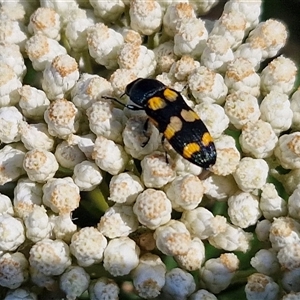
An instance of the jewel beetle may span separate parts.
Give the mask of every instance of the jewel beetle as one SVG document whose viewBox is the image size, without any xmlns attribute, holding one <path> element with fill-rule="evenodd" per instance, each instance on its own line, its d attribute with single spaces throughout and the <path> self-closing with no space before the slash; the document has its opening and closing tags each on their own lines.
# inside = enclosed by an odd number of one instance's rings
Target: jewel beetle
<svg viewBox="0 0 300 300">
<path fill-rule="evenodd" d="M 163 135 L 163 139 L 167 139 L 176 152 L 192 163 L 206 169 L 215 164 L 217 155 L 215 145 L 211 136 L 203 122 L 194 110 L 187 105 L 180 93 L 166 86 L 161 82 L 155 79 L 150 79 L 138 78 L 126 86 L 125 93 L 135 105 L 125 105 L 128 109 L 135 110 L 144 110 L 148 117 L 145 127 L 146 128 L 149 120 L 154 124 Z M 103 97 L 115 101 L 124 106 L 123 103 L 114 98 L 108 97 Z"/>
</svg>

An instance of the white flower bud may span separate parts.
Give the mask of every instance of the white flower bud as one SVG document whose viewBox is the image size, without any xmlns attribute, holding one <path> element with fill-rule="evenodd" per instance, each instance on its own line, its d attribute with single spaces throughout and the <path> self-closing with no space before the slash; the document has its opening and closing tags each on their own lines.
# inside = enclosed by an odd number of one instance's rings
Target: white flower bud
<svg viewBox="0 0 300 300">
<path fill-rule="evenodd" d="M 179 56 L 188 55 L 196 58 L 200 57 L 206 44 L 206 42 L 208 35 L 204 22 L 199 18 L 191 18 L 181 23 L 174 37 L 174 53 Z"/>
<path fill-rule="evenodd" d="M 296 221 L 293 219 L 289 217 L 278 217 L 280 218 L 275 218 L 272 223 L 269 230 L 269 240 L 272 244 L 272 248 L 278 251 L 283 248 L 290 244 L 300 243 L 300 224 Z"/>
<path fill-rule="evenodd" d="M 97 21 L 95 16 L 92 11 L 79 8 L 72 11 L 72 15 L 71 13 L 68 14 L 68 18 L 67 23 L 65 29 L 65 36 L 69 43 L 71 48 L 75 51 L 80 52 L 87 49 L 87 31 L 89 27 L 94 25 Z M 92 1 L 91 4 L 92 5 L 97 1 Z"/>
<path fill-rule="evenodd" d="M 248 157 L 243 157 L 240 161 L 233 175 L 240 189 L 246 192 L 254 191 L 257 189 L 261 189 L 266 182 L 267 177 L 269 169 L 268 165 L 265 160 L 261 159 L 256 159 Z"/>
<path fill-rule="evenodd" d="M 166 282 L 162 290 L 162 295 L 168 299 L 181 300 L 186 299 L 194 292 L 196 288 L 196 284 L 194 279 L 192 275 L 186 271 L 183 270 L 179 268 L 174 268 L 168 272 L 167 271 L 165 280 Z"/>
<path fill-rule="evenodd" d="M 297 300 L 297 295 L 296 297 L 295 295 L 299 294 L 294 292 L 299 292 L 299 284 L 300 272 L 300 268 L 296 268 L 292 270 L 284 270 L 282 273 L 282 277 L 281 281 L 282 287 L 285 291 L 290 292 L 295 296 L 292 299 Z"/>
<path fill-rule="evenodd" d="M 218 201 L 227 201 L 228 197 L 232 196 L 237 190 L 238 189 L 235 181 L 232 175 L 224 176 L 220 176 L 212 174 L 212 175 L 207 178 L 203 181 L 205 195 L 210 199 L 214 199 Z"/>
<path fill-rule="evenodd" d="M 94 149 L 92 153 L 92 157 L 99 168 L 113 175 L 117 175 L 119 173 L 124 171 L 129 158 L 127 154 L 124 150 L 122 146 L 117 144 L 113 141 L 108 139 L 102 136 L 98 136 L 95 142 Z"/>
<path fill-rule="evenodd" d="M 288 35 L 288 33 L 285 25 L 280 21 L 272 19 L 268 19 L 267 21 L 259 23 L 250 33 L 246 41 L 254 45 L 258 45 L 262 50 L 262 59 L 270 58 L 276 56 L 280 49 L 285 45 Z"/>
<path fill-rule="evenodd" d="M 21 51 L 25 50 L 24 49 L 24 44 L 28 38 L 27 35 L 25 26 L 20 22 L 11 19 L 4 14 L 0 19 L 0 29 L 1 43 L 16 44 L 20 47 Z M 15 10 L 16 8 L 15 6 L 10 8 L 11 10 Z"/>
<path fill-rule="evenodd" d="M 199 290 L 195 293 L 191 295 L 189 299 L 192 300 L 218 300 L 215 295 L 211 293 L 204 289 L 201 289 Z"/>
<path fill-rule="evenodd" d="M 290 100 L 290 107 L 293 113 L 292 124 L 292 128 L 299 131 L 300 129 L 300 85 L 298 88 L 293 94 Z"/>
<path fill-rule="evenodd" d="M 8 182 L 16 180 L 18 177 L 25 173 L 25 171 L 23 168 L 23 162 L 25 154 L 24 152 L 20 150 L 9 145 L 7 145 L 1 149 L 0 150 L 0 185 L 3 185 Z"/>
<path fill-rule="evenodd" d="M 20 140 L 20 135 L 19 126 L 23 119 L 23 117 L 16 107 L 12 106 L 7 106 L 9 107 L 0 107 L 0 139 L 1 143 L 9 143 L 16 142 Z"/>
<path fill-rule="evenodd" d="M 235 141 L 233 137 L 226 135 L 221 135 L 219 138 L 214 141 L 217 151 L 217 157 L 216 162 L 210 169 L 215 175 L 224 176 L 226 176 L 235 172 L 240 162 L 240 153 L 236 147 Z"/>
<path fill-rule="evenodd" d="M 83 135 L 81 136 L 72 134 L 68 136 L 67 141 L 70 145 L 78 145 L 79 149 L 85 154 L 86 158 L 91 159 L 94 146 L 94 143 L 96 138 L 94 134 L 92 133 L 87 133 L 89 134 Z"/>
<path fill-rule="evenodd" d="M 184 81 L 188 80 L 189 76 L 197 71 L 200 67 L 200 62 L 188 55 L 184 55 L 186 56 L 182 56 L 179 60 L 175 61 L 171 67 L 169 74 L 179 81 Z M 184 82 L 182 87 L 183 88 L 181 88 L 177 86 L 172 86 L 174 89 L 179 91 L 184 89 L 185 84 Z M 165 84 L 169 86 L 169 85 L 164 82 Z"/>
<path fill-rule="evenodd" d="M 170 221 L 171 217 L 172 207 L 171 203 L 164 192 L 152 189 L 147 189 L 141 193 L 137 198 L 135 203 L 133 206 L 133 211 L 137 217 L 140 223 L 144 225 L 153 230 L 166 223 Z"/>
<path fill-rule="evenodd" d="M 27 216 L 33 209 L 34 205 L 36 205 L 40 206 L 42 203 L 42 185 L 36 182 L 34 182 L 27 178 L 21 178 L 18 182 L 14 190 L 14 198 L 13 200 L 14 208 L 16 215 L 24 220 Z"/>
<path fill-rule="evenodd" d="M 172 65 L 176 60 L 176 56 L 174 52 L 174 42 L 172 40 L 162 43 L 160 43 L 157 47 L 153 49 L 154 55 L 155 53 L 155 58 L 157 62 L 156 70 L 158 73 L 169 72 L 170 69 Z"/>
<path fill-rule="evenodd" d="M 282 298 L 282 300 L 297 300 L 300 296 L 300 292 L 296 292 L 292 291 L 290 293 L 286 293 Z M 285 290 L 288 290 L 285 288 L 284 286 Z M 298 271 L 299 273 L 300 268 Z M 297 277 L 296 275 L 295 277 Z M 298 286 L 298 283 L 297 284 Z"/>
<path fill-rule="evenodd" d="M 14 216 L 14 209 L 12 205 L 11 199 L 7 196 L 3 194 L 0 193 L 0 214 L 8 214 L 12 216 Z"/>
<path fill-rule="evenodd" d="M 119 97 L 123 95 L 127 85 L 131 82 L 138 78 L 137 77 L 135 70 L 131 69 L 118 69 L 111 75 L 110 80 L 111 84 L 115 95 Z"/>
<path fill-rule="evenodd" d="M 101 20 L 105 20 L 106 22 L 115 21 L 119 19 L 124 12 L 125 6 L 124 2 L 120 0 L 101 1 L 97 0 L 98 1 L 93 1 L 89 4 L 93 5 L 95 16 L 100 17 Z"/>
<path fill-rule="evenodd" d="M 24 226 L 23 224 L 19 219 L 15 218 L 8 214 L 1 214 L 0 217 L 0 251 L 14 251 L 25 241 L 25 237 Z"/>
<path fill-rule="evenodd" d="M 277 143 L 278 139 L 270 123 L 266 122 L 262 120 L 258 120 L 258 121 L 254 123 L 250 122 L 246 123 L 242 128 L 242 132 L 239 138 L 240 144 L 242 149 L 244 153 L 249 153 L 256 158 L 263 158 L 270 157 L 273 153 L 273 151 Z"/>
<path fill-rule="evenodd" d="M 224 9 L 224 13 L 228 13 L 232 11 L 238 11 L 243 14 L 244 17 L 246 21 L 246 32 L 250 31 L 254 27 L 258 24 L 261 11 L 261 6 L 262 2 L 261 0 L 249 1 L 246 2 L 242 0 L 232 0 L 234 1 L 229 1 L 225 4 Z"/>
<path fill-rule="evenodd" d="M 131 22 L 130 25 L 132 29 L 144 35 L 151 35 L 155 33 L 155 32 L 159 30 L 162 23 L 162 9 L 158 1 L 152 0 L 148 0 L 146 3 L 142 0 L 134 0 L 130 2 L 130 6 L 129 13 Z"/>
<path fill-rule="evenodd" d="M 202 170 L 202 168 L 190 162 L 177 153 L 176 154 L 174 158 L 173 163 L 175 166 L 175 170 L 177 175 L 182 176 L 187 174 L 191 175 L 195 175 L 197 176 L 201 174 Z"/>
<path fill-rule="evenodd" d="M 26 231 L 26 237 L 34 243 L 41 240 L 45 238 L 49 238 L 52 228 L 50 221 L 49 223 L 49 218 L 46 212 L 46 209 L 42 206 L 35 205 L 30 213 L 26 216 L 24 220 Z"/>
<path fill-rule="evenodd" d="M 294 133 L 282 135 L 279 139 L 276 147 L 274 153 L 283 168 L 290 169 L 295 169 L 300 168 L 300 133 L 298 132 L 294 132 Z"/>
<path fill-rule="evenodd" d="M 77 230 L 77 226 L 73 223 L 70 213 L 64 213 L 66 214 L 61 214 L 57 216 L 52 215 L 50 218 L 51 223 L 52 221 L 53 232 L 55 236 L 56 239 L 60 239 L 64 241 L 69 244 L 73 235 Z"/>
<path fill-rule="evenodd" d="M 142 45 L 135 44 L 129 43 L 125 43 L 121 48 L 118 58 L 118 63 L 121 69 L 133 69 L 137 77 L 148 77 L 154 75 L 155 70 L 156 68 L 156 64 L 155 55 L 153 51 Z"/>
<path fill-rule="evenodd" d="M 230 93 L 238 91 L 242 91 L 251 94 L 256 97 L 260 95 L 260 76 L 256 73 L 254 68 L 249 60 L 241 57 L 235 59 L 228 65 L 224 81 L 227 86 Z"/>
<path fill-rule="evenodd" d="M 91 282 L 88 289 L 89 291 L 89 295 L 91 300 L 98 300 L 102 298 L 113 299 L 118 299 L 120 289 L 117 284 L 111 279 L 109 279 L 105 277 L 101 277 L 101 278 L 91 281 Z"/>
<path fill-rule="evenodd" d="M 234 58 L 243 58 L 248 59 L 256 71 L 258 70 L 263 59 L 262 60 L 263 53 L 263 49 L 262 49 L 259 47 L 261 46 L 254 43 L 245 42 L 247 43 L 243 43 L 235 50 L 234 54 Z"/>
<path fill-rule="evenodd" d="M 79 127 L 79 120 L 80 114 L 79 112 L 73 103 L 63 98 L 57 99 L 51 102 L 51 103 L 47 108 L 44 114 L 45 121 L 48 125 L 48 130 L 51 135 L 56 136 L 63 139 L 69 135 L 76 132 Z"/>
<path fill-rule="evenodd" d="M 45 182 L 51 178 L 53 178 L 55 174 L 59 167 L 59 166 L 55 157 L 51 152 L 44 150 L 33 149 L 33 150 L 28 151 L 25 155 L 23 163 L 23 167 L 27 174 L 30 180 L 42 183 Z"/>
<path fill-rule="evenodd" d="M 293 112 L 291 108 L 291 104 L 287 95 L 280 92 L 272 91 L 266 95 L 260 105 L 261 119 L 271 124 L 274 131 L 277 135 L 284 131 L 288 130 L 292 123 L 293 116 Z"/>
<path fill-rule="evenodd" d="M 80 163 L 76 165 L 75 165 L 73 174 L 72 178 L 73 178 L 75 184 L 79 187 L 80 191 L 90 191 L 92 190 L 102 182 L 103 177 L 100 170 L 95 163 L 85 160 Z"/>
<path fill-rule="evenodd" d="M 121 237 L 110 240 L 104 252 L 104 256 L 103 265 L 105 269 L 113 276 L 121 276 L 129 274 L 134 268 L 136 268 L 139 262 L 139 258 L 140 250 L 136 243 L 128 237 Z"/>
<path fill-rule="evenodd" d="M 87 40 L 89 52 L 92 57 L 96 60 L 96 62 L 104 66 L 109 69 L 113 69 L 117 67 L 117 58 L 122 45 L 123 45 L 123 38 L 121 34 L 108 27 L 104 24 L 99 22 L 93 26 L 89 26 L 87 33 Z"/>
<path fill-rule="evenodd" d="M 200 203 L 202 199 L 204 191 L 204 188 L 202 183 L 198 177 L 193 175 L 186 175 L 184 176 L 179 176 L 174 179 L 170 184 L 166 186 L 165 190 L 166 194 L 171 201 L 173 209 L 177 211 L 191 210 L 197 207 Z"/>
<path fill-rule="evenodd" d="M 217 215 L 216 217 L 207 209 L 203 207 L 198 207 L 190 211 L 184 211 L 181 218 L 181 222 L 183 222 L 193 237 L 197 237 L 201 240 L 207 239 L 209 237 L 214 236 L 223 232 L 226 228 L 226 221 L 225 217 Z"/>
<path fill-rule="evenodd" d="M 262 188 L 262 190 L 260 202 L 260 208 L 265 218 L 271 220 L 278 217 L 287 215 L 287 204 L 285 200 L 279 196 L 276 189 L 274 184 L 270 183 L 266 183 Z M 293 200 L 289 199 L 288 204 L 288 206 L 290 206 Z M 290 211 L 289 212 L 290 216 L 296 217 L 292 215 Z"/>
<path fill-rule="evenodd" d="M 56 40 L 48 38 L 42 34 L 36 34 L 29 38 L 26 42 L 25 46 L 26 52 L 29 58 L 32 62 L 33 68 L 37 71 L 41 71 L 45 69 L 47 63 L 51 63 L 54 58 L 59 55 L 63 55 L 67 53 L 66 48 L 59 44 Z"/>
<path fill-rule="evenodd" d="M 38 298 L 37 294 L 26 289 L 18 288 L 19 289 L 9 290 L 7 293 L 4 299 L 5 300 L 26 299 L 27 300 L 38 300 Z M 14 2 L 13 5 L 16 5 Z"/>
<path fill-rule="evenodd" d="M 115 205 L 106 210 L 105 214 L 101 218 L 98 224 L 98 229 L 102 234 L 111 239 L 118 237 L 127 236 L 131 233 L 136 231 L 139 225 L 137 217 L 134 215 L 132 206 L 123 205 L 115 204 Z"/>
<path fill-rule="evenodd" d="M 9 66 L 13 71 L 22 83 L 22 81 L 24 76 L 25 76 L 26 72 L 26 67 L 24 62 L 24 58 L 22 54 L 18 45 L 14 44 L 1 44 L 0 47 L 0 61 Z M 5 73 L 0 75 L 5 76 Z M 1 4 L 4 5 L 4 3 Z"/>
<path fill-rule="evenodd" d="M 105 249 L 107 245 L 107 241 L 103 234 L 99 232 L 96 228 L 90 227 L 85 227 L 80 230 L 73 235 L 71 240 L 70 249 L 71 253 L 76 257 L 78 265 L 83 267 L 87 267 L 102 262 L 104 249 Z"/>
<path fill-rule="evenodd" d="M 65 271 L 60 277 L 59 280 L 60 287 L 62 291 L 66 294 L 66 298 L 69 299 L 75 299 L 81 296 L 82 293 L 87 290 L 88 286 L 89 286 L 90 278 L 89 274 L 81 267 L 77 266 L 69 266 Z"/>
<path fill-rule="evenodd" d="M 297 187 L 289 198 L 288 201 L 288 208 L 289 216 L 297 220 L 298 222 L 300 219 L 300 205 L 299 200 L 300 190 L 300 186 L 297 186 Z"/>
<path fill-rule="evenodd" d="M 45 93 L 42 91 L 28 85 L 23 85 L 18 91 L 20 95 L 20 98 L 19 105 L 22 111 L 23 115 L 27 118 L 35 120 L 39 120 L 43 119 L 45 110 L 46 110 L 50 103 L 49 99 L 47 98 Z"/>
<path fill-rule="evenodd" d="M 272 224 L 270 220 L 265 219 L 261 221 L 259 221 L 256 225 L 255 232 L 257 237 L 259 241 L 264 242 L 269 242 L 269 232 Z"/>
<path fill-rule="evenodd" d="M 201 66 L 194 71 L 196 72 L 191 73 L 188 79 L 188 84 L 193 96 L 194 96 L 197 103 L 210 103 L 223 104 L 225 100 L 228 90 L 227 86 L 225 85 L 223 77 L 219 74 L 207 68 L 208 67 Z"/>
<path fill-rule="evenodd" d="M 262 299 L 269 300 L 278 299 L 279 295 L 279 287 L 277 283 L 270 277 L 266 275 L 258 273 L 251 274 L 248 278 L 247 284 L 245 286 L 245 292 L 247 299 L 252 300 L 258 299 Z"/>
<path fill-rule="evenodd" d="M 277 274 L 280 270 L 280 265 L 277 258 L 277 254 L 275 250 L 271 248 L 269 249 L 262 249 L 257 252 L 256 252 L 255 256 L 251 258 L 250 262 L 251 266 L 255 268 L 257 272 L 264 273 L 262 274 L 269 275 L 273 275 Z"/>
<path fill-rule="evenodd" d="M 89 122 L 89 126 L 92 132 L 98 136 L 100 135 L 106 138 L 114 141 L 117 143 L 122 143 L 122 137 L 121 133 L 123 129 L 124 125 L 123 125 L 126 121 L 122 110 L 114 107 L 110 101 L 96 101 L 87 109 L 86 113 L 88 117 Z"/>
<path fill-rule="evenodd" d="M 252 233 L 246 232 L 244 231 L 240 228 L 235 226 L 228 223 L 227 223 L 224 230 L 224 226 L 222 232 L 212 237 L 209 237 L 209 243 L 216 248 L 225 250 L 226 251 L 240 251 L 244 252 L 244 253 L 248 251 L 250 247 L 250 243 L 253 238 L 253 237 Z"/>
<path fill-rule="evenodd" d="M 45 0 L 41 0 L 40 6 L 54 9 L 61 17 L 63 19 L 67 18 L 74 9 L 75 11 L 78 7 L 78 4 L 76 0 L 68 0 L 68 2 L 63 2 L 59 0 L 50 0 L 52 1 Z"/>
<path fill-rule="evenodd" d="M 67 54 L 62 54 L 64 55 L 59 55 L 54 58 L 51 63 L 46 64 L 43 74 L 42 86 L 49 99 L 52 100 L 59 98 L 63 98 L 67 92 L 69 92 L 74 86 L 79 77 L 78 65 L 75 59 Z"/>
<path fill-rule="evenodd" d="M 194 271 L 201 268 L 201 266 L 205 259 L 205 250 L 203 242 L 200 239 L 196 237 L 192 239 L 190 248 L 187 253 L 183 255 L 179 255 L 175 256 L 175 258 L 180 267 L 188 271 Z"/>
<path fill-rule="evenodd" d="M 40 150 L 52 151 L 54 146 L 54 138 L 48 133 L 48 129 L 46 124 L 45 123 L 41 123 L 29 124 L 28 123 L 24 121 L 25 122 L 20 122 L 19 129 L 19 131 L 21 135 L 21 140 L 27 150 L 39 149 Z"/>
<path fill-rule="evenodd" d="M 157 228 L 155 231 L 154 236 L 156 243 L 157 248 L 163 253 L 170 256 L 179 255 L 185 255 L 189 251 L 191 244 L 191 237 L 189 232 L 184 223 L 176 220 L 171 220 L 166 224 Z"/>
<path fill-rule="evenodd" d="M 139 296 L 143 298 L 154 298 L 158 296 L 161 292 L 161 290 L 165 284 L 166 267 L 162 261 L 159 256 L 149 253 L 147 253 L 140 257 L 138 266 L 133 270 L 132 274 L 133 284 L 138 293 Z M 149 286 L 149 281 L 151 283 Z"/>
<path fill-rule="evenodd" d="M 264 68 L 261 73 L 261 92 L 265 95 L 272 91 L 275 91 L 289 95 L 292 92 L 296 78 L 297 72 L 297 68 L 294 62 L 290 59 L 283 56 L 280 56 L 270 62 L 267 67 Z"/>
<path fill-rule="evenodd" d="M 80 77 L 71 91 L 71 95 L 72 101 L 79 110 L 85 110 L 100 99 L 102 95 L 111 95 L 113 90 L 111 83 L 104 78 L 97 75 L 90 74 L 86 73 L 82 73 Z"/>
<path fill-rule="evenodd" d="M 20 252 L 16 252 L 11 254 L 10 253 L 6 253 L 0 257 L 0 284 L 2 287 L 6 287 L 10 289 L 15 289 L 19 287 L 28 280 L 28 262 L 25 256 Z"/>
<path fill-rule="evenodd" d="M 60 40 L 60 29 L 61 31 L 60 17 L 59 15 L 54 9 L 45 7 L 39 7 L 30 17 L 30 21 L 28 25 L 28 30 L 32 35 L 35 34 L 41 33 L 45 35 L 46 37 L 51 38 L 58 41 Z"/>
<path fill-rule="evenodd" d="M 261 216 L 261 212 L 259 208 L 259 198 L 249 193 L 239 191 L 233 195 L 228 199 L 228 214 L 230 218 L 231 223 L 242 228 L 246 228 L 257 223 L 258 220 Z"/>
<path fill-rule="evenodd" d="M 235 49 L 241 44 L 246 32 L 246 21 L 245 16 L 241 12 L 236 10 L 234 10 L 227 12 L 223 12 L 223 13 L 220 18 L 216 21 L 210 35 L 214 35 L 225 36 L 228 40 L 230 44 L 232 49 Z"/>
<path fill-rule="evenodd" d="M 71 177 L 66 177 L 62 178 L 52 178 L 48 180 L 46 184 L 44 184 L 43 189 L 43 204 L 48 207 L 50 207 L 53 212 L 61 214 L 70 213 L 74 210 L 79 206 L 80 197 L 78 185 L 77 187 Z"/>
<path fill-rule="evenodd" d="M 55 290 L 57 287 L 57 280 L 52 276 L 43 274 L 42 272 L 43 271 L 33 267 L 30 265 L 29 269 L 30 271 L 30 279 L 33 283 L 39 287 L 44 287 L 48 290 Z"/>
<path fill-rule="evenodd" d="M 261 113 L 259 107 L 257 98 L 251 94 L 243 91 L 237 91 L 232 93 L 227 96 L 224 108 L 226 114 L 229 118 L 231 123 L 238 129 L 240 129 L 249 122 L 255 123 L 259 118 Z"/>
<path fill-rule="evenodd" d="M 216 72 L 225 73 L 228 63 L 234 59 L 234 55 L 232 50 L 231 45 L 227 37 L 222 35 L 210 35 L 207 41 L 206 47 L 205 47 L 201 56 L 201 63 L 207 68 Z"/>
<path fill-rule="evenodd" d="M 197 18 L 193 7 L 192 4 L 184 2 L 171 2 L 167 7 L 166 11 L 163 18 L 163 26 L 165 31 L 169 36 L 173 36 L 176 34 L 179 27 L 181 23 L 193 18 Z"/>
<path fill-rule="evenodd" d="M 144 187 L 139 177 L 129 172 L 125 172 L 127 173 L 121 173 L 112 177 L 110 181 L 109 188 L 110 192 L 109 193 L 109 200 L 110 200 L 117 203 L 129 205 L 133 204 L 137 197 L 144 189 Z"/>
<path fill-rule="evenodd" d="M 68 245 L 64 242 L 60 240 L 43 239 L 32 246 L 29 253 L 29 262 L 31 266 L 39 271 L 45 275 L 59 275 L 63 273 L 71 264 L 71 259 Z"/>
<path fill-rule="evenodd" d="M 160 188 L 167 184 L 167 183 L 172 181 L 175 177 L 175 172 L 171 164 L 166 162 L 166 154 L 158 152 L 151 153 L 153 154 L 145 156 L 141 162 L 142 172 L 142 179 L 146 187 Z"/>
<path fill-rule="evenodd" d="M 63 141 L 57 145 L 55 152 L 55 156 L 59 165 L 65 168 L 70 169 L 74 169 L 79 163 L 83 162 L 86 158 L 84 154 L 79 148 L 77 145 L 69 145 L 67 141 Z"/>
<path fill-rule="evenodd" d="M 235 254 L 231 253 L 226 253 L 222 254 L 217 258 L 207 260 L 204 266 L 200 271 L 200 275 L 201 281 L 204 285 L 209 290 L 215 294 L 216 294 L 227 288 L 230 284 L 233 277 L 238 269 L 239 265 L 239 259 Z"/>
</svg>

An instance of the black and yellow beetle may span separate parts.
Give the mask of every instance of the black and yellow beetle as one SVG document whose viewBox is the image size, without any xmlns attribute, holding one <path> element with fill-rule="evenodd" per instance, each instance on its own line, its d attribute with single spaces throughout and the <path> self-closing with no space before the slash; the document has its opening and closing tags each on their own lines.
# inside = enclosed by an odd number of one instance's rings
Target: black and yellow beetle
<svg viewBox="0 0 300 300">
<path fill-rule="evenodd" d="M 153 79 L 148 79 L 138 78 L 126 86 L 125 94 L 138 106 L 132 105 L 125 105 L 128 109 L 135 110 L 144 110 L 151 121 L 163 135 L 163 139 L 166 138 L 174 149 L 187 160 L 203 168 L 207 169 L 216 163 L 216 149 L 212 138 L 205 125 L 195 111 L 190 108 L 186 103 L 180 93 L 172 89 L 167 87 L 160 81 Z M 103 97 L 114 100 L 123 105 L 119 100 L 109 97 Z M 147 128 L 147 121 L 145 125 Z"/>
</svg>

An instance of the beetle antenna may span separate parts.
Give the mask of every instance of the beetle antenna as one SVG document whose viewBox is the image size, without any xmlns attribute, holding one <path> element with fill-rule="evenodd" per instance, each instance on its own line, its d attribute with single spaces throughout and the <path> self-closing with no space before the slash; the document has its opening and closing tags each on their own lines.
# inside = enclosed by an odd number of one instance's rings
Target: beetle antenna
<svg viewBox="0 0 300 300">
<path fill-rule="evenodd" d="M 127 108 L 131 110 L 144 110 L 144 108 L 138 106 L 132 105 L 127 105 L 123 103 L 117 99 L 113 97 L 107 96 L 100 96 L 104 99 L 111 100 L 116 102 L 122 106 Z M 122 97 L 124 95 L 123 93 Z"/>
</svg>

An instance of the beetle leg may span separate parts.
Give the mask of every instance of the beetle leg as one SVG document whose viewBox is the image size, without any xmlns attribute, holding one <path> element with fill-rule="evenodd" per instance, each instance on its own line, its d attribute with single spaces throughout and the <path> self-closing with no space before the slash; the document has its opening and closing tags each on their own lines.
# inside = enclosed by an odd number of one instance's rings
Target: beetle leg
<svg viewBox="0 0 300 300">
<path fill-rule="evenodd" d="M 169 159 L 168 158 L 167 151 L 164 146 L 165 137 L 163 134 L 161 140 L 162 145 L 165 150 L 165 160 L 168 165 L 169 163 Z"/>
<path fill-rule="evenodd" d="M 147 139 L 145 142 L 143 142 L 141 146 L 144 147 L 147 145 L 150 139 L 150 135 L 151 136 L 148 132 L 149 123 L 149 119 L 148 117 L 144 124 L 143 129 L 143 133 Z"/>
</svg>

